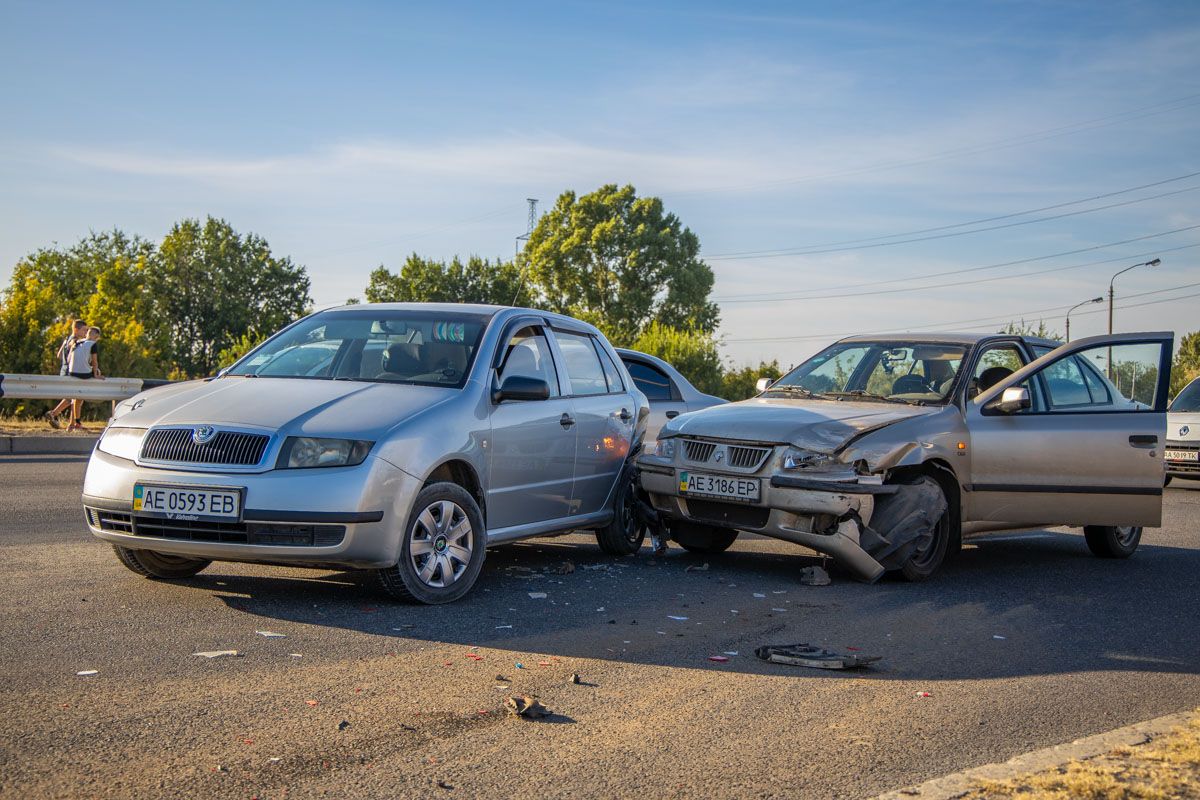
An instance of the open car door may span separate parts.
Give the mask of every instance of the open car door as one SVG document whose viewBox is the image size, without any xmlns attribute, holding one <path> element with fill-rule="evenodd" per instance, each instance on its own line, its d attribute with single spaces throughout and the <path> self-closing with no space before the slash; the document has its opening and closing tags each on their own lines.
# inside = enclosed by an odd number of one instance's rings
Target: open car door
<svg viewBox="0 0 1200 800">
<path fill-rule="evenodd" d="M 1007 377 L 966 404 L 966 420 L 970 438 L 970 480 L 966 511 L 972 521 L 994 521 L 1033 526 L 1046 525 L 1160 526 L 1161 521 L 1167 398 L 1174 333 L 1156 332 L 1093 337 L 1065 344 Z"/>
</svg>

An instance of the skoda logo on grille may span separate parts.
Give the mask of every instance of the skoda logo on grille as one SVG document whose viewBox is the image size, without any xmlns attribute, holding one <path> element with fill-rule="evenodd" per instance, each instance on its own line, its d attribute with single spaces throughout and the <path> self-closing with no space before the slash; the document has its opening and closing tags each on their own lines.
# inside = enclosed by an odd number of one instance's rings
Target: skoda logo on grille
<svg viewBox="0 0 1200 800">
<path fill-rule="evenodd" d="M 1190 427 L 1186 425 L 1180 427 L 1179 434 L 1181 437 L 1186 436 L 1190 433 Z"/>
<path fill-rule="evenodd" d="M 215 428 L 210 425 L 203 425 L 194 428 L 192 432 L 192 440 L 197 445 L 204 445 L 210 442 L 216 434 Z"/>
</svg>

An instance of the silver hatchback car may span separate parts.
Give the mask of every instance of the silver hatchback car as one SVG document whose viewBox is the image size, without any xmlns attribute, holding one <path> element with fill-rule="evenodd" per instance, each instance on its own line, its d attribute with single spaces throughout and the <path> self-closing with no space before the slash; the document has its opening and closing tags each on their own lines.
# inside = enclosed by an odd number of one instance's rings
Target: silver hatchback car
<svg viewBox="0 0 1200 800">
<path fill-rule="evenodd" d="M 1101 557 L 1126 558 L 1137 548 L 1143 527 L 1160 525 L 1167 401 L 1173 334 L 1141 333 L 1083 339 L 1069 344 L 1007 335 L 947 334 L 855 337 L 838 342 L 799 365 L 755 398 L 679 416 L 666 424 L 653 447 L 639 458 L 641 483 L 668 534 L 687 549 L 713 553 L 730 547 L 741 529 L 793 542 L 830 555 L 867 581 L 894 569 L 913 581 L 930 577 L 967 534 L 1057 525 L 1083 527 L 1089 549 Z"/>
<path fill-rule="evenodd" d="M 154 389 L 119 404 L 88 465 L 82 498 L 92 534 L 113 544 L 120 562 L 145 577 L 176 578 L 194 575 L 214 560 L 374 569 L 391 596 L 428 603 L 450 602 L 466 594 L 480 573 L 488 545 L 579 529 L 594 530 L 602 550 L 625 555 L 640 547 L 645 529 L 636 522 L 632 460 L 644 435 L 649 406 L 609 343 L 596 328 L 568 317 L 529 309 L 447 304 L 379 304 L 342 307 L 314 314 L 293 323 L 213 379 Z"/>
</svg>

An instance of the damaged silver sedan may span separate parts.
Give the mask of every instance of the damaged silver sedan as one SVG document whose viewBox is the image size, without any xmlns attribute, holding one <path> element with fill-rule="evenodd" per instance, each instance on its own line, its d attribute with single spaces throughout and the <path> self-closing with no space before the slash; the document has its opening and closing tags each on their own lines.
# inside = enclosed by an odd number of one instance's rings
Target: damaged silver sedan
<svg viewBox="0 0 1200 800">
<path fill-rule="evenodd" d="M 1137 549 L 1143 527 L 1160 525 L 1167 395 L 1173 339 L 1171 332 L 1092 337 L 1068 344 L 1011 335 L 946 334 L 849 338 L 812 357 L 749 400 L 682 415 L 666 424 L 653 448 L 638 460 L 650 523 L 690 551 L 713 553 L 727 549 L 742 530 L 790 541 L 829 555 L 865 581 L 894 569 L 910 580 L 926 580 L 973 533 L 1062 525 L 1081 527 L 1094 555 L 1124 559 Z"/>
</svg>

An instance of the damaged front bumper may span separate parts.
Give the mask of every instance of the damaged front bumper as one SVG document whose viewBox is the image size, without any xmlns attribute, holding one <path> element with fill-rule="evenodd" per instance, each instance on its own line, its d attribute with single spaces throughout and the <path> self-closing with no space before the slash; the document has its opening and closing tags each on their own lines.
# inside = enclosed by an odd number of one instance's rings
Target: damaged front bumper
<svg viewBox="0 0 1200 800">
<path fill-rule="evenodd" d="M 642 486 L 649 496 L 653 509 L 669 525 L 672 519 L 745 530 L 798 544 L 828 555 L 866 581 L 875 582 L 887 568 L 862 548 L 862 529 L 872 518 L 878 498 L 894 494 L 899 487 L 854 479 L 837 481 L 783 474 L 750 476 L 728 473 L 730 479 L 753 477 L 760 482 L 759 499 L 754 503 L 724 502 L 707 497 L 690 497 L 680 491 L 679 472 L 674 465 L 652 457 L 645 457 L 639 461 Z"/>
</svg>

